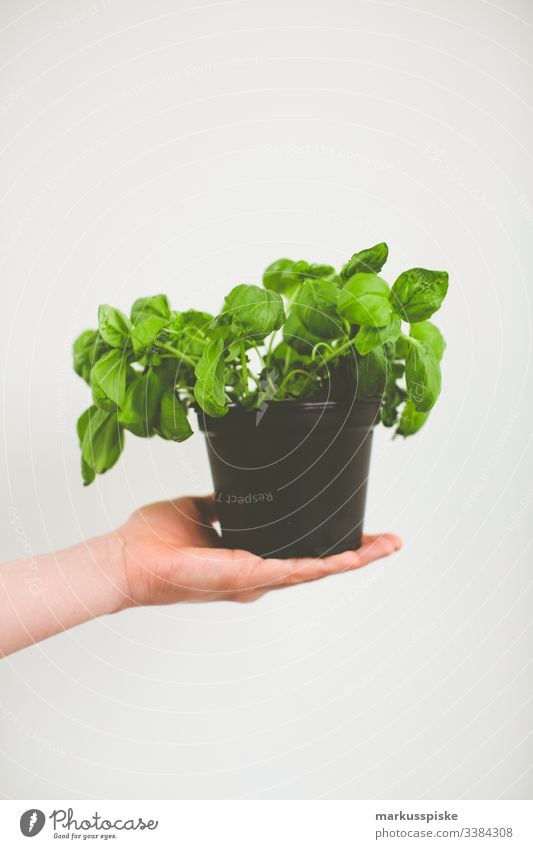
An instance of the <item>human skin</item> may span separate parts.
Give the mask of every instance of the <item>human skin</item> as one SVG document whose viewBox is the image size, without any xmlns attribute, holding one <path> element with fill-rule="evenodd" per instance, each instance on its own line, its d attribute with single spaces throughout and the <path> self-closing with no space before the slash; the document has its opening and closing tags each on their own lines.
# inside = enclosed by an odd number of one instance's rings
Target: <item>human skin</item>
<svg viewBox="0 0 533 849">
<path fill-rule="evenodd" d="M 394 534 L 366 535 L 361 548 L 322 558 L 277 559 L 263 558 L 246 551 L 222 548 L 213 523 L 216 519 L 213 497 L 183 497 L 139 508 L 118 530 L 82 542 L 72 547 L 0 566 L 0 658 L 91 619 L 137 606 L 193 602 L 221 601 L 250 602 L 273 590 L 319 579 L 366 565 L 399 549 L 402 543 Z"/>
</svg>

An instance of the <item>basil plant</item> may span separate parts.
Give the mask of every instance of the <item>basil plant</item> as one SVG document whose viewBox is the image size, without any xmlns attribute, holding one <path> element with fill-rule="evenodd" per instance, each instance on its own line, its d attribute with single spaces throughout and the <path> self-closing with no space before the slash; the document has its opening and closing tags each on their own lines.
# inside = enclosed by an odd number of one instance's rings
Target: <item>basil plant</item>
<svg viewBox="0 0 533 849">
<path fill-rule="evenodd" d="M 129 316 L 108 304 L 98 307 L 98 329 L 84 331 L 73 344 L 74 371 L 89 384 L 93 402 L 77 421 L 83 480 L 88 484 L 115 464 L 123 450 L 125 431 L 139 437 L 158 437 L 179 442 L 192 435 L 187 411 L 194 406 L 212 417 L 225 416 L 231 404 L 252 410 L 275 401 L 381 399 L 380 415 L 382 423 L 404 437 L 416 433 L 424 424 L 441 391 L 440 362 L 446 346 L 441 332 L 429 319 L 440 308 L 448 288 L 448 273 L 417 268 L 402 272 L 391 287 L 380 274 L 389 254 L 387 245 L 382 243 L 354 254 L 338 273 L 332 266 L 285 258 L 274 261 L 264 272 L 262 286 L 243 284 L 235 286 L 227 295 L 217 316 L 193 309 L 173 311 L 166 295 L 159 294 L 136 299 Z"/>
</svg>

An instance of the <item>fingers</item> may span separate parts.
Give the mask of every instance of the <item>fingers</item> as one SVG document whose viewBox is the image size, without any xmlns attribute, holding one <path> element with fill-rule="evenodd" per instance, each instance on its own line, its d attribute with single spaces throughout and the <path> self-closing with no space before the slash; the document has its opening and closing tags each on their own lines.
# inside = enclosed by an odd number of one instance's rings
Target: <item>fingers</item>
<svg viewBox="0 0 533 849">
<path fill-rule="evenodd" d="M 187 571 L 190 584 L 199 590 L 215 592 L 224 595 L 235 593 L 262 593 L 268 590 L 315 580 L 358 568 L 393 553 L 401 548 L 401 541 L 393 533 L 363 537 L 363 544 L 359 550 L 344 552 L 323 558 L 308 558 L 286 559 L 262 558 L 247 551 L 206 548 L 190 548 L 181 552 L 187 559 Z"/>
<path fill-rule="evenodd" d="M 403 547 L 403 543 L 401 539 L 397 535 L 390 533 L 373 535 L 363 534 L 362 537 L 362 545 L 364 546 L 368 543 L 372 543 L 380 539 L 385 538 L 389 539 L 394 542 L 395 547 L 396 546 L 395 550 L 399 550 Z"/>
<path fill-rule="evenodd" d="M 292 585 L 315 580 L 339 573 L 359 568 L 376 560 L 390 555 L 401 548 L 402 543 L 399 538 L 392 534 L 382 534 L 363 537 L 363 544 L 358 550 L 350 550 L 323 558 L 301 558 L 286 560 L 266 560 L 264 563 L 273 565 L 268 567 L 271 586 L 279 582 L 286 585 Z"/>
</svg>

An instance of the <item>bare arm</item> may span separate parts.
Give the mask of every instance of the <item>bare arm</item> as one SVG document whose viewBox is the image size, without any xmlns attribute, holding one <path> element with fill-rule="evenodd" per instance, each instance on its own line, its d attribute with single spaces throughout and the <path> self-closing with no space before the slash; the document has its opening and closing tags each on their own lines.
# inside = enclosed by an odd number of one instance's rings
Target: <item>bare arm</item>
<svg viewBox="0 0 533 849">
<path fill-rule="evenodd" d="M 221 548 L 212 523 L 214 519 L 212 498 L 185 498 L 142 507 L 118 530 L 63 550 L 0 566 L 0 658 L 93 618 L 117 612 L 131 606 L 214 600 L 252 601 L 271 590 L 317 579 L 359 567 L 392 553 L 401 547 L 400 539 L 391 534 L 366 536 L 360 549 L 324 558 L 264 559 L 248 552 Z"/>
<path fill-rule="evenodd" d="M 111 534 L 89 540 L 72 547 L 26 560 L 0 565 L 0 657 L 96 617 L 121 610 L 125 599 L 122 572 L 122 553 L 120 543 Z"/>
</svg>

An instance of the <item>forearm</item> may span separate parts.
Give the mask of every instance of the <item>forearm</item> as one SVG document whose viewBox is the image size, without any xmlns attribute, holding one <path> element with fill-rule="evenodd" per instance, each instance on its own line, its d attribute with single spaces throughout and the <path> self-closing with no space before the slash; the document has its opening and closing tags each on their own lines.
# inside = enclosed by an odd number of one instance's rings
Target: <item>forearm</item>
<svg viewBox="0 0 533 849">
<path fill-rule="evenodd" d="M 121 544 L 116 534 L 107 534 L 63 550 L 5 564 L 0 566 L 0 657 L 4 656 L 90 619 L 118 611 L 126 606 L 127 595 L 125 591 Z"/>
</svg>

